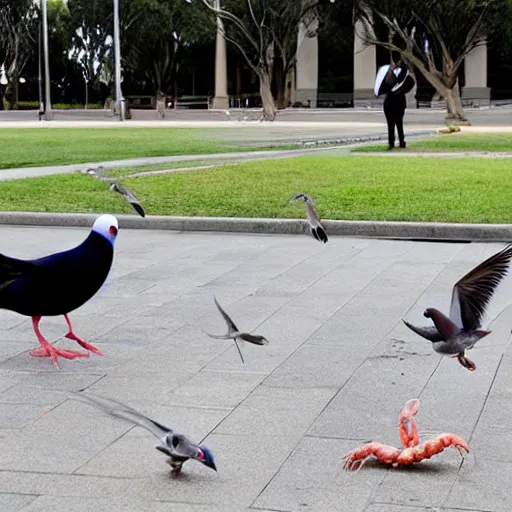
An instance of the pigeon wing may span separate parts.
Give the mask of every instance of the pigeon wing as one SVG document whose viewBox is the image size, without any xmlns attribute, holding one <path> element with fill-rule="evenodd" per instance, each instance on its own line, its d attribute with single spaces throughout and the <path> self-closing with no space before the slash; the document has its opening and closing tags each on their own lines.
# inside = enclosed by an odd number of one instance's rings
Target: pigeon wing
<svg viewBox="0 0 512 512">
<path fill-rule="evenodd" d="M 130 203 L 133 208 L 141 217 L 145 217 L 145 210 L 130 189 L 129 189 L 120 183 L 116 181 L 114 184 L 114 189 L 118 192 Z"/>
<path fill-rule="evenodd" d="M 228 334 L 230 335 L 234 333 L 239 331 L 237 327 L 226 312 L 223 309 L 218 302 L 215 296 L 214 297 L 215 303 L 221 314 L 226 322 L 228 326 Z"/>
<path fill-rule="evenodd" d="M 432 326 L 426 326 L 424 327 L 416 326 L 404 320 L 403 321 L 407 327 L 420 336 L 432 342 L 439 342 L 445 340 L 440 334 L 436 328 Z"/>
<path fill-rule="evenodd" d="M 142 427 L 149 431 L 159 439 L 161 440 L 173 432 L 171 429 L 147 417 L 131 407 L 116 400 L 97 395 L 90 393 L 77 393 L 76 396 L 85 400 L 112 415 L 120 418 Z"/>
<path fill-rule="evenodd" d="M 21 260 L 0 254 L 0 289 L 4 288 L 21 277 L 31 275 L 37 271 L 37 266 L 33 263 L 29 261 Z"/>
<path fill-rule="evenodd" d="M 317 226 L 322 226 L 320 217 L 313 203 L 314 202 L 305 202 L 304 204 L 309 224 L 314 228 L 319 227 Z"/>
<path fill-rule="evenodd" d="M 450 318 L 457 326 L 466 330 L 476 329 L 480 327 L 481 321 L 487 307 L 499 284 L 507 274 L 512 257 L 512 244 L 503 249 L 503 250 L 487 259 L 469 272 L 458 281 L 453 288 L 450 312 Z"/>
<path fill-rule="evenodd" d="M 198 454 L 199 446 L 191 441 L 185 436 L 181 434 L 171 434 L 166 439 L 166 444 L 169 448 L 169 452 L 172 456 L 186 459 L 195 457 Z"/>
<path fill-rule="evenodd" d="M 328 241 L 328 236 L 321 222 L 321 220 L 312 200 L 309 200 L 304 203 L 308 221 L 309 224 L 314 237 L 319 241 L 325 243 Z"/>
</svg>

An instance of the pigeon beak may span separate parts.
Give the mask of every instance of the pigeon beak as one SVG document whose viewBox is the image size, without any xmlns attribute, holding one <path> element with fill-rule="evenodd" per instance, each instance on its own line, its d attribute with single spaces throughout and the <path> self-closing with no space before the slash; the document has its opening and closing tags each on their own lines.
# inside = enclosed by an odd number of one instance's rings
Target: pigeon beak
<svg viewBox="0 0 512 512">
<path fill-rule="evenodd" d="M 215 463 L 212 461 L 206 460 L 202 460 L 201 462 L 208 467 L 212 469 L 217 472 L 217 469 Z"/>
<path fill-rule="evenodd" d="M 209 449 L 203 446 L 199 447 L 198 455 L 196 458 L 197 460 L 206 466 L 216 471 L 217 471 L 216 465 L 215 464 L 213 455 Z"/>
</svg>

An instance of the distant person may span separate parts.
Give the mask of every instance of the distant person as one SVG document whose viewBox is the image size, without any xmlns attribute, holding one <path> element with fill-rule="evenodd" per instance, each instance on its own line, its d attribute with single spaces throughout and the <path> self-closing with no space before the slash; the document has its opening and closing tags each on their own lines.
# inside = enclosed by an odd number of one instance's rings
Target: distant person
<svg viewBox="0 0 512 512">
<path fill-rule="evenodd" d="M 384 100 L 384 113 L 386 117 L 388 128 L 388 150 L 392 150 L 395 146 L 395 126 L 398 133 L 399 143 L 400 148 L 406 148 L 404 133 L 403 122 L 406 106 L 406 93 L 410 91 L 414 85 L 414 81 L 408 72 L 406 66 L 404 66 L 399 54 L 392 55 L 392 62 L 384 80 L 387 84 L 395 84 L 387 93 Z M 395 69 L 399 69 L 399 73 L 395 73 Z"/>
</svg>

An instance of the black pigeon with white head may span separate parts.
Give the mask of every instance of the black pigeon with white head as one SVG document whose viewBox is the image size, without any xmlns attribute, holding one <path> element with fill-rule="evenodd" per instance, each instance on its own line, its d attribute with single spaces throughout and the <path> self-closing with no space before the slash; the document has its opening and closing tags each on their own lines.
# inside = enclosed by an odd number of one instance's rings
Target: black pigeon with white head
<svg viewBox="0 0 512 512">
<path fill-rule="evenodd" d="M 9 310 L 32 317 L 33 328 L 42 347 L 30 351 L 33 357 L 51 357 L 53 362 L 58 366 L 58 357 L 69 359 L 80 357 L 88 357 L 89 353 L 58 349 L 45 339 L 39 329 L 39 323 L 42 316 L 64 316 L 70 331 L 64 336 L 75 341 L 84 348 L 98 355 L 102 355 L 100 350 L 81 339 L 74 333 L 67 313 L 80 307 L 96 294 L 107 278 L 113 261 L 114 245 L 118 232 L 118 221 L 113 215 L 103 215 L 96 219 L 88 236 L 80 245 L 69 250 L 52 254 L 38 259 L 26 260 L 17 259 L 0 254 L 0 308 Z"/>
<path fill-rule="evenodd" d="M 224 319 L 227 325 L 228 329 L 227 333 L 223 335 L 214 335 L 209 333 L 205 333 L 210 337 L 216 339 L 233 339 L 233 340 L 241 358 L 242 362 L 245 362 L 242 353 L 242 348 L 245 342 L 251 343 L 257 345 L 265 345 L 269 344 L 268 340 L 264 337 L 260 335 L 255 335 L 240 331 L 224 309 L 219 304 L 215 296 L 214 299 L 216 305 Z"/>
<path fill-rule="evenodd" d="M 441 355 L 457 358 L 461 365 L 471 371 L 476 370 L 476 365 L 466 357 L 465 351 L 473 348 L 477 341 L 488 335 L 492 331 L 481 329 L 481 322 L 487 307 L 496 289 L 507 273 L 512 259 L 512 244 L 486 260 L 470 271 L 455 284 L 453 288 L 449 318 L 435 308 L 427 308 L 424 313 L 425 317 L 433 320 L 434 326 L 426 327 L 414 326 L 404 320 L 405 325 L 422 337 L 432 342 L 434 350 Z"/>
<path fill-rule="evenodd" d="M 320 216 L 318 214 L 312 199 L 309 195 L 302 193 L 298 193 L 288 201 L 295 201 L 299 199 L 303 199 L 309 227 L 314 238 L 320 242 L 326 243 L 328 240 L 328 236 L 321 222 Z"/>
<path fill-rule="evenodd" d="M 135 425 L 141 426 L 153 434 L 160 442 L 155 448 L 170 457 L 167 462 L 172 466 L 172 476 L 177 477 L 181 472 L 183 464 L 187 461 L 191 459 L 195 460 L 216 471 L 217 470 L 212 452 L 205 446 L 196 444 L 182 434 L 178 434 L 171 429 L 149 418 L 133 408 L 116 400 L 90 393 L 81 392 L 74 396 L 83 399 L 108 413 L 113 416 L 123 419 Z"/>
</svg>

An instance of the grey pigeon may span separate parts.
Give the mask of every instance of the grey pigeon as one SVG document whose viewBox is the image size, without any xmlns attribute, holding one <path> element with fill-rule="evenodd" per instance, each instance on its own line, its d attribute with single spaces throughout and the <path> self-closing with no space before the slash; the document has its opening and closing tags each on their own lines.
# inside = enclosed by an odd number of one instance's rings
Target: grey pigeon
<svg viewBox="0 0 512 512">
<path fill-rule="evenodd" d="M 175 433 L 172 429 L 161 424 L 147 417 L 131 407 L 120 402 L 109 398 L 90 393 L 79 392 L 74 394 L 75 397 L 82 399 L 114 416 L 125 420 L 146 429 L 158 438 L 160 444 L 155 447 L 169 457 L 168 462 L 173 469 L 171 473 L 173 477 L 177 477 L 181 472 L 183 464 L 190 459 L 195 459 L 211 469 L 217 471 L 212 452 L 207 447 L 195 444 L 182 434 Z"/>
<path fill-rule="evenodd" d="M 245 341 L 257 345 L 266 345 L 269 343 L 267 339 L 260 335 L 254 335 L 240 331 L 229 316 L 218 302 L 215 296 L 214 297 L 215 303 L 220 312 L 227 324 L 228 330 L 226 334 L 222 335 L 214 335 L 209 333 L 205 333 L 210 337 L 216 339 L 233 339 L 243 363 L 245 363 L 241 349 Z"/>
<path fill-rule="evenodd" d="M 424 313 L 425 317 L 433 320 L 434 326 L 424 327 L 414 326 L 404 320 L 405 325 L 422 337 L 432 342 L 434 350 L 441 355 L 457 358 L 461 365 L 471 371 L 476 370 L 476 365 L 465 356 L 465 351 L 473 348 L 477 341 L 488 335 L 491 331 L 481 329 L 481 321 L 487 307 L 497 287 L 507 273 L 512 257 L 512 245 L 511 244 L 470 271 L 455 284 L 453 288 L 449 318 L 435 308 L 427 308 Z"/>
<path fill-rule="evenodd" d="M 295 201 L 299 199 L 303 199 L 304 203 L 305 210 L 307 215 L 307 220 L 311 230 L 311 232 L 315 239 L 321 242 L 326 243 L 328 240 L 328 236 L 321 222 L 321 220 L 314 205 L 312 198 L 308 195 L 303 193 L 298 193 L 288 201 Z"/>
<path fill-rule="evenodd" d="M 144 218 L 146 214 L 144 209 L 141 204 L 132 192 L 127 187 L 120 183 L 117 179 L 104 176 L 104 169 L 101 165 L 97 168 L 89 168 L 81 171 L 81 173 L 90 175 L 105 182 L 110 183 L 109 190 L 116 192 L 120 194 L 130 203 L 132 207 L 140 216 Z"/>
</svg>

